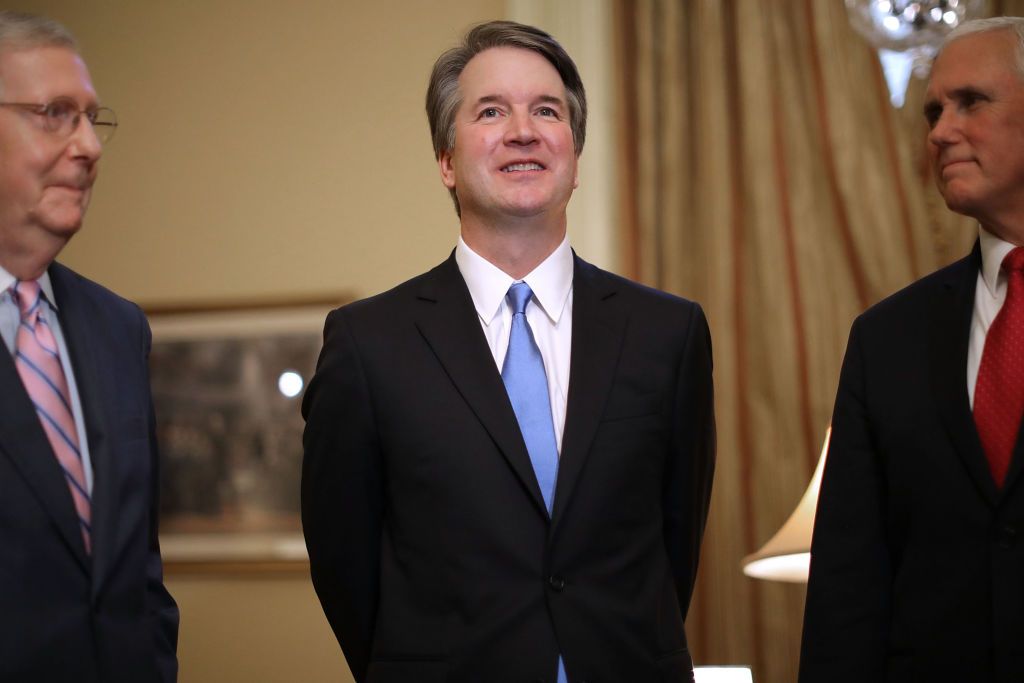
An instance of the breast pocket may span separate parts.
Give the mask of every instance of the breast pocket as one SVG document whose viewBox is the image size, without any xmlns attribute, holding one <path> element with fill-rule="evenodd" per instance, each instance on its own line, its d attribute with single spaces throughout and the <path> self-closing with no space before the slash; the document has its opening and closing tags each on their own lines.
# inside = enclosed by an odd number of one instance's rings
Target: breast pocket
<svg viewBox="0 0 1024 683">
<path fill-rule="evenodd" d="M 610 422 L 637 418 L 660 414 L 664 408 L 664 394 L 658 391 L 641 394 L 626 394 L 626 392 L 613 392 L 606 407 L 601 422 Z"/>
</svg>

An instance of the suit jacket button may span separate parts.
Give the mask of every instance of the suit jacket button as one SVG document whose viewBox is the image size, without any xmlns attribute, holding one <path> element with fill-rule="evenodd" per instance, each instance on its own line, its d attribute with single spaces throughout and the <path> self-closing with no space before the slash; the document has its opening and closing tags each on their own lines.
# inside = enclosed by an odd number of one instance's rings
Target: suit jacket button
<svg viewBox="0 0 1024 683">
<path fill-rule="evenodd" d="M 1004 549 L 1009 549 L 1014 545 L 1017 532 L 1016 528 L 1013 524 L 1008 524 L 1003 527 L 999 540 L 999 546 Z"/>
<path fill-rule="evenodd" d="M 564 588 L 566 583 L 564 578 L 556 575 L 551 575 L 548 580 L 549 585 L 553 590 L 557 592 L 561 592 Z"/>
</svg>

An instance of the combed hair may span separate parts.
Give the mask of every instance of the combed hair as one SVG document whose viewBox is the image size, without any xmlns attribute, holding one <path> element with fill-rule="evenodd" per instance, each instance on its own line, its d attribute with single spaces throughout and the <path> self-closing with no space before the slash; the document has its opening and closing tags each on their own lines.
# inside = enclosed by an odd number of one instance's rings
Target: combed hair
<svg viewBox="0 0 1024 683">
<path fill-rule="evenodd" d="M 498 47 L 512 47 L 536 52 L 547 60 L 557 71 L 565 87 L 576 157 L 581 154 L 585 140 L 587 109 L 585 90 L 576 65 L 559 43 L 549 34 L 538 28 L 509 21 L 492 21 L 475 26 L 469 31 L 459 45 L 443 53 L 435 63 L 430 78 L 426 95 L 426 111 L 430 128 L 435 158 L 440 158 L 442 153 L 455 148 L 455 115 L 461 103 L 459 79 L 463 70 L 472 58 L 485 50 Z M 450 191 L 457 213 L 462 215 L 454 187 Z"/>
<path fill-rule="evenodd" d="M 1024 17 L 1003 16 L 970 20 L 959 25 L 945 37 L 939 50 L 939 54 L 952 42 L 969 35 L 986 32 L 999 31 L 1009 31 L 1013 33 L 1016 39 L 1016 64 L 1019 75 L 1024 79 Z"/>
<path fill-rule="evenodd" d="M 77 43 L 71 33 L 61 24 L 51 19 L 26 13 L 5 10 L 0 12 L 0 51 L 38 47 L 63 47 L 78 51 Z"/>
</svg>

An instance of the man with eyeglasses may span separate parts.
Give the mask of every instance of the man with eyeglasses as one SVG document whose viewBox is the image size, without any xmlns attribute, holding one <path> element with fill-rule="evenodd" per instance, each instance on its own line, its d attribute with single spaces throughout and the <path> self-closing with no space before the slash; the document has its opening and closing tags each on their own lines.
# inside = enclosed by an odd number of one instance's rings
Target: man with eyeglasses
<svg viewBox="0 0 1024 683">
<path fill-rule="evenodd" d="M 117 127 L 113 111 L 100 106 L 87 69 L 68 30 L 51 20 L 3 10 L 0 14 L 0 334 L 9 353 L 0 358 L 0 681 L 139 683 L 176 681 L 177 607 L 163 585 L 157 533 L 157 457 L 147 367 L 150 333 L 141 309 L 53 261 L 83 222 L 103 147 Z"/>
</svg>

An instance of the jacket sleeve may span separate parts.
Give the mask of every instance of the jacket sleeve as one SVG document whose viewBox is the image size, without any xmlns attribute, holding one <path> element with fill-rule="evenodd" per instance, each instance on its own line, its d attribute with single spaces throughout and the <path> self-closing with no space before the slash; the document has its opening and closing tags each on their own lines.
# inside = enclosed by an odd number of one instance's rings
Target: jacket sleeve
<svg viewBox="0 0 1024 683">
<path fill-rule="evenodd" d="M 835 683 L 885 680 L 886 645 L 890 626 L 891 561 L 885 533 L 885 478 L 880 455 L 874 445 L 870 413 L 866 401 L 867 373 L 858 320 L 852 328 L 842 369 L 833 416 L 832 434 L 821 486 L 812 543 L 812 557 L 804 619 L 799 679 L 800 683 Z"/>
<path fill-rule="evenodd" d="M 716 436 L 710 331 L 702 309 L 694 303 L 677 376 L 673 414 L 673 430 L 671 450 L 667 463 L 663 499 L 665 545 L 674 577 L 681 615 L 686 619 L 697 571 L 701 543 L 709 507 L 716 456 Z"/>
<path fill-rule="evenodd" d="M 364 681 L 369 664 L 378 601 L 380 548 L 384 499 L 382 463 L 369 385 L 357 344 L 343 308 L 329 314 L 324 331 L 324 345 L 314 374 L 303 400 L 302 410 L 306 423 L 303 439 L 304 451 L 301 491 L 302 524 L 309 555 L 312 581 L 327 618 L 337 638 L 356 681 Z"/>
<path fill-rule="evenodd" d="M 164 585 L 158 533 L 159 525 L 158 515 L 159 507 L 159 461 L 153 404 L 147 375 L 146 387 L 149 426 L 148 435 L 152 476 L 150 501 L 149 546 L 146 562 L 146 599 L 148 618 L 151 625 L 158 670 L 163 683 L 173 683 L 177 680 L 178 666 L 176 652 L 179 624 L 179 611 L 176 603 Z M 140 309 L 139 314 L 142 319 L 144 359 L 144 367 L 148 367 L 148 358 L 151 346 L 151 331 Z"/>
</svg>

